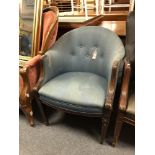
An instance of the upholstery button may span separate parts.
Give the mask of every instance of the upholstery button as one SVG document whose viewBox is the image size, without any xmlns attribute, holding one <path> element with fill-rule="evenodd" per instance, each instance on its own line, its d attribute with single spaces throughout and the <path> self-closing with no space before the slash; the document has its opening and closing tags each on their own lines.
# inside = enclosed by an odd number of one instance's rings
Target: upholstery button
<svg viewBox="0 0 155 155">
<path fill-rule="evenodd" d="M 75 52 L 72 51 L 71 54 L 73 57 L 75 54 Z"/>
<path fill-rule="evenodd" d="M 103 53 L 102 54 L 101 52 L 100 57 L 103 57 Z"/>
<path fill-rule="evenodd" d="M 84 46 L 81 44 L 79 44 L 79 47 L 82 48 Z"/>
</svg>

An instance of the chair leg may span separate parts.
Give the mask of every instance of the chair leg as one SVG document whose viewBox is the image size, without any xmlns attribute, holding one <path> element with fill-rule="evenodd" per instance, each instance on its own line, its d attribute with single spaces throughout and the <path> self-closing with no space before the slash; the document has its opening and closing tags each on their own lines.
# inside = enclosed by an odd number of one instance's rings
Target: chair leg
<svg viewBox="0 0 155 155">
<path fill-rule="evenodd" d="M 114 136 L 113 140 L 112 145 L 113 146 L 115 147 L 118 141 L 120 134 L 120 133 L 122 126 L 123 123 L 122 118 L 122 114 L 120 113 L 119 112 L 117 118 L 114 132 Z"/>
<path fill-rule="evenodd" d="M 26 117 L 31 127 L 32 126 L 33 127 L 34 126 L 34 122 L 33 113 L 31 106 L 29 107 L 26 106 L 28 105 L 23 106 L 22 104 L 21 107 L 22 108 L 20 108 Z"/>
<path fill-rule="evenodd" d="M 47 118 L 45 113 L 44 108 L 41 102 L 38 98 L 39 97 L 36 93 L 35 95 L 35 99 L 39 108 L 42 119 L 46 126 L 47 125 L 48 126 L 49 125 L 48 118 Z"/>
<path fill-rule="evenodd" d="M 111 111 L 107 112 L 107 114 L 102 117 L 101 120 L 102 125 L 101 126 L 101 138 L 100 142 L 102 145 L 104 141 L 106 136 L 107 130 L 109 124 L 111 112 L 109 112 Z"/>
<path fill-rule="evenodd" d="M 48 118 L 46 116 L 42 103 L 40 103 L 42 102 L 38 103 L 38 106 L 40 110 L 40 112 L 42 116 L 43 122 L 46 123 L 44 124 L 48 126 L 49 125 Z"/>
<path fill-rule="evenodd" d="M 23 95 L 22 97 L 22 94 L 19 98 L 20 109 L 22 110 L 28 121 L 30 125 L 30 126 L 34 126 L 34 121 L 32 108 L 31 104 L 31 100 L 29 96 L 30 95 Z"/>
</svg>

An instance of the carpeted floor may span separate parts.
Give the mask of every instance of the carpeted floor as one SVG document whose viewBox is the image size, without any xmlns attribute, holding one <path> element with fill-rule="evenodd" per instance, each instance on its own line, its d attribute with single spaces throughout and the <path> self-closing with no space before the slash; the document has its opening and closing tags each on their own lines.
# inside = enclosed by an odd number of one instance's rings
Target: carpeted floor
<svg viewBox="0 0 155 155">
<path fill-rule="evenodd" d="M 35 119 L 35 127 L 30 127 L 24 115 L 20 112 L 19 121 L 19 154 L 22 155 L 135 155 L 135 146 L 134 137 L 135 139 L 134 131 L 134 127 L 127 125 L 123 126 L 119 142 L 115 148 L 108 143 L 111 142 L 113 133 L 113 125 L 110 125 L 109 131 L 105 142 L 102 146 L 99 142 L 100 138 L 100 120 L 98 119 L 82 117 L 67 114 L 59 113 L 54 112 L 48 121 L 52 124 L 50 126 L 46 126 Z"/>
</svg>

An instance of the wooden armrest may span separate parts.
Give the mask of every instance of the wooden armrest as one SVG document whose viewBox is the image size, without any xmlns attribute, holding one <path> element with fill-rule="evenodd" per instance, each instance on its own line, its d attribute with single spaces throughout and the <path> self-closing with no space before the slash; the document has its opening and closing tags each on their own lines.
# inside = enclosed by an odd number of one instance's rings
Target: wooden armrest
<svg viewBox="0 0 155 155">
<path fill-rule="evenodd" d="M 40 73 L 39 78 L 36 84 L 33 88 L 33 92 L 36 92 L 34 93 L 38 92 L 39 88 L 40 89 L 42 81 L 43 81 L 44 75 L 43 63 L 42 60 L 45 55 L 44 54 L 41 58 L 40 64 L 39 64 L 40 66 L 39 70 L 40 68 Z"/>
<path fill-rule="evenodd" d="M 131 70 L 131 66 L 130 62 L 126 59 L 125 60 L 124 72 L 122 84 L 120 97 L 119 102 L 119 109 L 123 111 L 125 111 L 127 106 L 128 94 L 129 85 L 130 79 Z"/>
<path fill-rule="evenodd" d="M 22 99 L 26 97 L 29 97 L 29 84 L 27 76 L 27 72 L 28 72 L 27 68 L 24 67 L 19 70 L 20 76 L 21 76 L 23 81 L 23 85 L 20 95 L 20 99 Z"/>
<path fill-rule="evenodd" d="M 108 87 L 108 91 L 106 99 L 105 107 L 106 109 L 110 109 L 111 110 L 113 106 L 113 101 L 115 93 L 115 91 L 117 80 L 117 71 L 120 61 L 116 61 L 113 63 L 112 70 L 111 79 Z"/>
<path fill-rule="evenodd" d="M 27 89 L 29 93 L 32 92 L 33 88 L 36 84 L 37 83 L 40 72 L 36 72 L 40 69 L 40 63 L 42 59 L 42 56 L 40 55 L 38 55 L 34 57 L 25 64 L 21 70 L 20 68 L 20 74 L 22 77 L 24 85 L 24 88 Z M 27 88 L 28 86 L 28 89 Z"/>
<path fill-rule="evenodd" d="M 32 58 L 31 60 L 27 61 L 27 62 L 24 67 L 26 68 L 30 68 L 36 66 L 41 60 L 41 55 L 38 54 L 38 55 Z"/>
</svg>

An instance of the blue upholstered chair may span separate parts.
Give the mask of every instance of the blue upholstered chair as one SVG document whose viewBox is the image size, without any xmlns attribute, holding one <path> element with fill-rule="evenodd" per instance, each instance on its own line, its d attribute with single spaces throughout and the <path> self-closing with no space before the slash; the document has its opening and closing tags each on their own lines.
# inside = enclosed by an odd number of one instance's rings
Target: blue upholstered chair
<svg viewBox="0 0 155 155">
<path fill-rule="evenodd" d="M 34 89 L 34 94 L 42 115 L 43 121 L 48 125 L 48 120 L 46 116 L 45 112 L 43 108 L 43 104 L 56 109 L 62 110 L 66 112 L 80 115 L 93 117 L 97 117 L 101 118 L 102 125 L 101 134 L 101 143 L 103 142 L 109 122 L 112 109 L 115 91 L 117 80 L 117 75 L 120 62 L 124 56 L 125 52 L 124 47 L 121 41 L 117 35 L 113 32 L 109 30 L 102 27 L 96 26 L 87 26 L 75 29 L 65 34 L 58 40 L 52 48 L 48 50 L 42 58 L 41 65 L 40 79 L 35 88 Z"/>
</svg>

